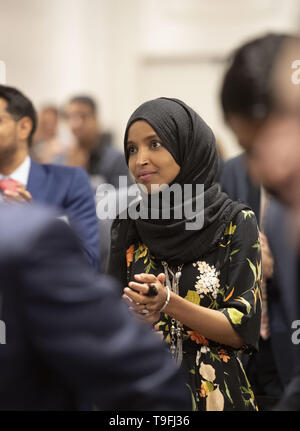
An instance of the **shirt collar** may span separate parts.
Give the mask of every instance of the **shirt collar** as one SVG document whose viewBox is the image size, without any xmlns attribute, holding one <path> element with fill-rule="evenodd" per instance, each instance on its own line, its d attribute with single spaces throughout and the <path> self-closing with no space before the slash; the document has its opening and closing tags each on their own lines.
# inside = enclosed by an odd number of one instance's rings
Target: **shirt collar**
<svg viewBox="0 0 300 431">
<path fill-rule="evenodd" d="M 6 178 L 10 178 L 22 184 L 23 186 L 27 187 L 29 175 L 31 164 L 31 160 L 29 156 L 27 156 L 21 165 L 13 172 L 9 175 L 4 176 L 4 175 L 0 173 L 0 180 Z"/>
</svg>

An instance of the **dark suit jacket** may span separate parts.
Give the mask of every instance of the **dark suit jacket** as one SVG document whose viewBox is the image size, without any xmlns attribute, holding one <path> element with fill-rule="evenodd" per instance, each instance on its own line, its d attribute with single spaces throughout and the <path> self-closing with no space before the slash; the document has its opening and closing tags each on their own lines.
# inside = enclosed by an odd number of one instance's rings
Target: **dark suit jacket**
<svg viewBox="0 0 300 431">
<path fill-rule="evenodd" d="M 286 311 L 288 301 L 295 301 L 294 293 L 297 288 L 296 259 L 296 255 L 288 240 L 285 222 L 287 215 L 285 210 L 272 198 L 267 215 L 265 232 L 274 258 L 274 275 L 272 280 L 267 284 L 268 302 L 268 313 L 271 335 L 272 349 L 278 372 L 282 382 L 285 384 L 291 378 L 293 371 L 292 346 L 290 332 L 290 321 L 287 316 Z M 230 160 L 224 164 L 220 178 L 220 182 L 223 190 L 234 200 L 239 200 L 248 204 L 254 211 L 258 220 L 260 213 L 260 188 L 252 182 L 247 170 L 244 153 Z"/>
<path fill-rule="evenodd" d="M 246 162 L 244 154 L 243 154 L 231 159 L 224 163 L 220 175 L 220 183 L 222 186 L 222 190 L 226 192 L 230 197 L 231 199 L 243 202 L 249 205 L 255 213 L 257 220 L 259 220 L 260 202 L 261 195 L 260 191 L 260 187 L 254 184 L 247 172 Z"/>
<path fill-rule="evenodd" d="M 288 237 L 291 233 L 289 228 L 291 223 L 284 207 L 276 201 L 274 201 L 268 213 L 266 228 L 266 233 L 275 262 L 274 271 L 274 279 L 277 284 L 277 289 L 270 290 L 269 295 L 271 295 L 272 306 L 270 310 L 273 330 L 276 334 L 274 350 L 276 353 L 276 359 L 287 381 L 293 373 L 300 373 L 300 344 L 292 344 L 292 334 L 295 329 L 292 328 L 293 321 L 300 319 L 299 274 L 299 260 L 296 247 Z M 282 318 L 284 315 L 284 323 Z M 275 296 L 274 300 L 272 296 Z"/>
<path fill-rule="evenodd" d="M 0 295 L 2 304 L 0 318 L 6 325 L 6 344 L 0 344 L 0 410 L 14 409 L 37 410 L 45 409 L 68 410 L 95 404 L 102 410 L 126 409 L 141 410 L 173 410 L 190 409 L 189 396 L 176 366 L 171 359 L 165 345 L 149 328 L 132 317 L 119 295 L 120 288 L 114 280 L 105 276 L 98 276 L 90 267 L 83 257 L 76 237 L 66 224 L 49 216 L 49 210 L 24 205 L 0 209 Z"/>
<path fill-rule="evenodd" d="M 33 198 L 34 202 L 45 204 L 58 210 L 60 215 L 67 216 L 70 223 L 77 233 L 81 241 L 83 250 L 91 265 L 96 269 L 98 268 L 100 251 L 99 246 L 99 230 L 94 197 L 90 184 L 88 176 L 83 169 L 74 167 L 68 167 L 49 164 L 41 164 L 31 161 L 31 167 L 27 187 Z"/>
</svg>

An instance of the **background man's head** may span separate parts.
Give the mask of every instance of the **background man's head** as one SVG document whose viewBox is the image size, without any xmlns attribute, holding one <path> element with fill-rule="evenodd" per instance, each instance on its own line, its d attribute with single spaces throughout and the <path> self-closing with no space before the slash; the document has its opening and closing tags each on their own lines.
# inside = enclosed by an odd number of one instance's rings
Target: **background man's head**
<svg viewBox="0 0 300 431">
<path fill-rule="evenodd" d="M 13 155 L 21 146 L 25 149 L 31 144 L 34 133 L 36 129 L 37 118 L 35 109 L 31 101 L 18 90 L 14 88 L 2 85 L 0 85 L 0 155 L 2 159 L 7 155 Z"/>
<path fill-rule="evenodd" d="M 36 138 L 38 133 L 40 139 L 51 139 L 55 137 L 57 133 L 59 114 L 58 109 L 54 106 L 50 105 L 46 105 L 39 111 L 38 116 L 38 124 Z"/>
<path fill-rule="evenodd" d="M 222 107 L 225 119 L 246 151 L 249 173 L 254 181 L 263 185 L 267 191 L 289 206 L 297 215 L 293 218 L 300 220 L 300 128 L 299 89 L 292 83 L 293 61 L 298 58 L 300 47 L 300 39 L 298 35 L 270 34 L 254 40 L 242 46 L 234 53 L 232 62 L 224 78 L 221 94 Z"/>
<path fill-rule="evenodd" d="M 290 36 L 283 34 L 268 34 L 262 37 L 257 38 L 239 47 L 233 54 L 230 65 L 224 77 L 221 90 L 221 103 L 225 120 L 236 136 L 239 143 L 247 153 L 251 152 L 253 142 L 260 128 L 264 123 L 274 106 L 272 87 L 272 74 L 274 65 L 281 50 L 283 43 Z"/>
<path fill-rule="evenodd" d="M 95 142 L 100 133 L 100 128 L 99 123 L 97 117 L 97 106 L 95 101 L 91 97 L 85 96 L 76 96 L 71 99 L 68 103 L 65 109 L 65 116 L 68 124 L 71 130 L 78 140 L 81 145 L 87 145 L 89 146 L 95 144 Z"/>
</svg>

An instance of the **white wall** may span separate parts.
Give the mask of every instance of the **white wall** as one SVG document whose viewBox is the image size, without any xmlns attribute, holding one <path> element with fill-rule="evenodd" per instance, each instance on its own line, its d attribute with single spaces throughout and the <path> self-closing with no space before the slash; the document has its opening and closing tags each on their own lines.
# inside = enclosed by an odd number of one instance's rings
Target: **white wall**
<svg viewBox="0 0 300 431">
<path fill-rule="evenodd" d="M 30 96 L 38 104 L 46 100 L 61 103 L 74 92 L 83 91 L 94 93 L 101 96 L 105 102 L 109 96 L 109 71 L 106 67 L 106 59 L 110 54 L 110 48 L 107 44 L 107 35 L 110 23 L 105 16 L 110 2 L 98 0 L 17 0 L 0 0 L 0 58 L 6 62 L 7 74 L 7 83 L 19 87 Z"/>
<path fill-rule="evenodd" d="M 232 136 L 223 123 L 218 104 L 218 92 L 226 55 L 241 42 L 270 30 L 291 31 L 300 29 L 299 13 L 300 4 L 297 0 L 97 0 L 0 0 L 0 59 L 7 63 L 7 83 L 18 87 L 31 97 L 37 106 L 48 100 L 61 104 L 74 93 L 85 92 L 95 95 L 101 106 L 101 117 L 105 128 L 111 128 L 115 134 L 117 143 L 121 148 L 124 128 L 128 118 L 137 105 L 146 99 L 164 95 L 179 97 L 194 107 L 212 127 L 216 135 L 225 144 L 227 157 L 235 155 L 239 150 Z"/>
</svg>

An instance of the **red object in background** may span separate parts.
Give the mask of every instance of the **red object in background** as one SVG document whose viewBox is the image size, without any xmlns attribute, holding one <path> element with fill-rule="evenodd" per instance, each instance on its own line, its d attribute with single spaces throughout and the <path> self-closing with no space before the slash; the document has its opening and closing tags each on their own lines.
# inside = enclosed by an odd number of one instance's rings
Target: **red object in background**
<svg viewBox="0 0 300 431">
<path fill-rule="evenodd" d="M 12 179 L 3 179 L 5 180 L 0 180 L 0 190 L 3 192 L 7 190 L 14 192 L 17 192 L 17 187 L 21 186 L 19 185 L 21 184 Z"/>
</svg>

